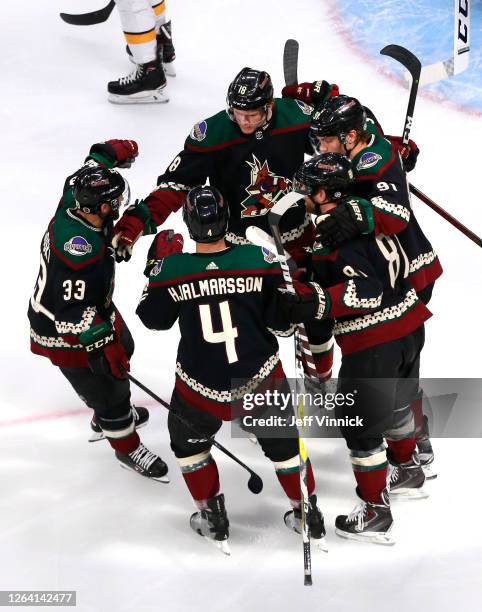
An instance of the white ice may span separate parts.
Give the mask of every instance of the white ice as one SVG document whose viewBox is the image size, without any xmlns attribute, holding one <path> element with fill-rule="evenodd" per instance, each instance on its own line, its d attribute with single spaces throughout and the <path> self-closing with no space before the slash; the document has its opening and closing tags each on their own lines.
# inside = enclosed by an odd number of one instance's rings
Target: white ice
<svg viewBox="0 0 482 612">
<path fill-rule="evenodd" d="M 375 67 L 346 46 L 332 20 L 333 3 L 305 0 L 170 1 L 167 8 L 173 24 L 178 77 L 169 81 L 171 101 L 166 105 L 120 107 L 106 103 L 106 82 L 130 71 L 117 14 L 100 27 L 76 28 L 59 21 L 58 12 L 82 12 L 99 8 L 103 0 L 66 0 L 61 4 L 41 0 L 28 4 L 10 3 L 2 8 L 0 117 L 2 286 L 0 457 L 0 589 L 77 589 L 78 610 L 86 611 L 235 611 L 354 610 L 404 612 L 408 608 L 444 612 L 480 610 L 482 563 L 480 468 L 481 439 L 435 441 L 440 478 L 429 484 L 431 498 L 394 507 L 398 544 L 390 549 L 341 540 L 334 533 L 334 517 L 355 505 L 353 478 L 343 441 L 308 441 L 320 499 L 328 527 L 329 554 L 317 553 L 313 559 L 314 587 L 302 587 L 302 541 L 284 527 L 282 517 L 287 506 L 271 467 L 258 448 L 243 440 L 231 440 L 228 429 L 218 438 L 260 473 L 266 487 L 257 498 L 246 489 L 247 475 L 237 466 L 216 452 L 232 525 L 231 557 L 225 557 L 193 533 L 187 524 L 193 506 L 168 445 L 165 412 L 134 388 L 134 400 L 151 408 L 151 422 L 141 433 L 144 442 L 169 462 L 171 485 L 159 485 L 119 469 L 106 442 L 87 445 L 89 413 L 50 362 L 29 354 L 27 303 L 37 274 L 39 241 L 57 203 L 65 177 L 80 165 L 92 143 L 110 138 L 136 138 L 141 155 L 126 175 L 136 196 L 146 195 L 163 169 L 177 153 L 193 123 L 223 108 L 227 84 L 244 64 L 270 71 L 278 93 L 282 85 L 282 47 L 287 37 L 300 39 L 300 80 L 328 79 L 372 108 L 389 134 L 401 132 L 407 101 L 407 90 L 379 74 Z M 440 255 L 446 273 L 436 286 L 421 371 L 424 377 L 476 377 L 480 375 L 480 305 L 482 301 L 480 248 L 419 202 L 413 202 L 416 214 Z M 481 120 L 419 98 L 412 133 L 422 150 L 412 181 L 476 232 L 482 233 L 478 150 L 482 137 Z M 177 330 L 155 335 L 141 327 L 133 313 L 145 279 L 141 274 L 149 239 L 137 244 L 132 262 L 118 266 L 116 301 L 137 340 L 131 372 L 168 400 L 172 388 Z M 282 345 L 286 370 L 292 369 L 291 343 Z M 176 215 L 167 224 L 182 231 L 182 220 Z"/>
</svg>

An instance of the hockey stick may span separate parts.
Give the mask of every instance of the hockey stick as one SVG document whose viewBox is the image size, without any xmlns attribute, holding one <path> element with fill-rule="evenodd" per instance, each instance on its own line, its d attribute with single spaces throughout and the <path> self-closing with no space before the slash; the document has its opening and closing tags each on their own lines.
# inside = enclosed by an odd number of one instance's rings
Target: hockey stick
<svg viewBox="0 0 482 612">
<path fill-rule="evenodd" d="M 430 84 L 456 75 L 466 70 L 469 64 L 470 56 L 470 0 L 454 0 L 454 42 L 453 55 L 447 59 L 422 67 L 420 82 L 420 86 Z M 404 73 L 407 80 L 408 80 L 408 74 Z"/>
<path fill-rule="evenodd" d="M 86 26 L 98 24 L 105 22 L 111 14 L 115 6 L 115 0 L 110 0 L 108 4 L 103 8 L 92 12 L 81 14 L 75 14 L 59 13 L 62 20 L 71 25 Z"/>
<path fill-rule="evenodd" d="M 402 64 L 408 70 L 412 77 L 412 81 L 406 114 L 402 141 L 404 145 L 408 144 L 409 136 L 413 121 L 413 116 L 420 78 L 421 68 L 420 60 L 412 53 L 403 47 L 391 44 L 384 47 L 379 53 L 391 57 Z"/>
<path fill-rule="evenodd" d="M 482 248 L 482 239 L 456 219 L 413 185 L 409 184 L 410 192 L 431 208 L 466 236 Z"/>
<path fill-rule="evenodd" d="M 252 493 L 259 494 L 263 488 L 263 482 L 259 475 L 258 475 L 244 463 L 227 449 L 215 440 L 214 437 L 210 437 L 209 439 L 212 444 L 246 470 L 247 470 L 250 475 L 247 486 Z M 178 414 L 172 411 L 169 404 L 163 400 L 152 391 L 126 371 L 125 373 L 126 377 L 134 384 L 144 391 L 148 395 L 168 410 L 174 418 L 176 418 L 182 425 L 190 430 L 195 434 L 197 438 L 201 439 L 205 437 L 187 421 Z"/>
<path fill-rule="evenodd" d="M 299 42 L 294 39 L 287 39 L 285 43 L 283 55 L 283 67 L 285 83 L 287 85 L 296 85 L 298 82 L 297 70 L 298 62 Z"/>
</svg>

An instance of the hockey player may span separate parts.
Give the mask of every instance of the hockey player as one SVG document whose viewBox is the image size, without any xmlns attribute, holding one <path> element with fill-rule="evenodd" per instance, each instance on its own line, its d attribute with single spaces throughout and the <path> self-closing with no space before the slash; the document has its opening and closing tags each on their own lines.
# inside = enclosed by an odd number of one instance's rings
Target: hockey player
<svg viewBox="0 0 482 612">
<path fill-rule="evenodd" d="M 153 480 L 168 482 L 166 464 L 142 444 L 137 433 L 130 401 L 130 388 L 124 372 L 129 369 L 129 359 L 134 349 L 133 339 L 113 301 L 115 258 L 110 244 L 113 220 L 118 216 L 119 207 L 128 195 L 127 183 L 113 167 L 128 167 L 137 155 L 137 143 L 129 140 L 111 140 L 93 145 L 82 168 L 66 180 L 62 198 L 41 242 L 40 270 L 28 311 L 32 352 L 46 357 L 57 366 L 81 398 L 94 412 L 96 429 L 101 429 L 121 465 Z M 139 409 L 142 422 L 148 418 L 147 409 Z"/>
<path fill-rule="evenodd" d="M 313 152 L 308 136 L 312 107 L 298 100 L 273 98 L 273 84 L 268 73 L 246 67 L 241 70 L 229 86 L 227 94 L 227 109 L 196 124 L 185 142 L 184 149 L 177 155 L 163 174 L 159 177 L 156 189 L 142 202 L 126 211 L 115 227 L 114 245 L 119 258 L 128 258 L 137 239 L 142 235 L 150 232 L 153 224 L 162 225 L 170 214 L 180 208 L 189 189 L 206 181 L 218 187 L 228 201 L 230 209 L 230 224 L 226 239 L 230 244 L 248 244 L 244 233 L 249 225 L 257 225 L 268 232 L 267 213 L 276 201 L 290 190 L 291 178 L 304 159 L 305 152 Z M 312 245 L 314 234 L 311 218 L 303 206 L 288 212 L 283 219 L 281 229 L 284 246 L 298 262 L 304 261 L 305 253 L 303 247 Z M 312 348 L 320 368 L 320 378 L 330 371 L 331 349 L 324 346 L 321 339 L 315 337 Z M 337 93 L 337 87 L 324 82 L 320 85 L 319 102 Z"/>
<path fill-rule="evenodd" d="M 419 360 L 424 338 L 423 323 L 432 315 L 417 294 L 408 277 L 408 260 L 397 238 L 366 231 L 363 235 L 344 242 L 336 249 L 324 248 L 315 242 L 312 264 L 315 272 L 315 281 L 308 284 L 296 283 L 297 295 L 284 294 L 284 303 L 287 316 L 294 321 L 331 318 L 335 320 L 334 334 L 342 353 L 338 390 L 346 396 L 356 390 L 356 400 L 353 406 L 348 402 L 337 412 L 339 417 L 360 417 L 364 425 L 341 428 L 349 449 L 360 503 L 351 514 L 338 516 L 336 520 L 336 532 L 344 537 L 384 544 L 393 543 L 388 533 L 393 523 L 390 507 L 390 498 L 402 497 L 421 498 L 426 496 L 423 486 L 425 477 L 415 449 L 416 443 L 411 403 L 418 390 Z M 306 161 L 294 177 L 295 190 L 305 193 L 321 214 L 326 214 L 340 206 L 350 206 L 352 210 L 363 209 L 365 215 L 370 216 L 371 203 L 359 197 L 347 197 L 353 176 L 352 163 L 345 157 L 336 153 L 325 153 Z M 388 467 L 387 455 L 391 465 L 389 480 L 389 495 L 386 488 Z M 383 443 L 384 435 L 388 446 L 388 453 Z"/>
<path fill-rule="evenodd" d="M 118 104 L 159 103 L 168 102 L 168 98 L 165 75 L 175 76 L 174 62 L 175 54 L 171 33 L 171 22 L 166 20 L 166 9 L 165 0 L 115 0 L 118 9 L 127 45 L 127 53 L 136 66 L 133 72 L 127 76 L 108 83 L 109 101 Z"/>
<path fill-rule="evenodd" d="M 212 438 L 223 423 L 247 413 L 239 406 L 246 394 L 261 393 L 268 390 L 289 391 L 278 353 L 278 344 L 274 333 L 289 335 L 293 330 L 291 325 L 279 312 L 279 296 L 275 288 L 282 280 L 280 266 L 273 263 L 270 254 L 252 245 L 228 245 L 225 241 L 229 212 L 227 202 L 214 187 L 197 187 L 189 191 L 183 207 L 183 216 L 191 237 L 196 243 L 196 253 L 182 253 L 183 241 L 181 236 L 170 231 L 162 231 L 156 237 L 149 251 L 147 269 L 149 281 L 136 312 L 148 329 L 169 329 L 178 319 L 181 333 L 176 366 L 176 379 L 168 421 L 172 450 L 177 458 L 187 486 L 199 511 L 191 516 L 191 525 L 194 530 L 219 542 L 226 542 L 229 534 L 229 523 L 220 486 L 217 466 L 210 452 Z M 270 428 L 269 434 L 258 438 L 265 455 L 273 461 L 277 477 L 293 507 L 285 516 L 285 523 L 297 531 L 301 528 L 298 435 L 295 428 Z M 312 468 L 308 464 L 309 524 L 312 538 L 320 540 L 325 534 L 322 514 L 317 507 Z M 202 435 L 202 439 L 193 438 L 192 432 L 175 419 L 176 412 L 191 423 Z M 270 408 L 265 406 L 260 411 L 263 416 Z"/>
</svg>

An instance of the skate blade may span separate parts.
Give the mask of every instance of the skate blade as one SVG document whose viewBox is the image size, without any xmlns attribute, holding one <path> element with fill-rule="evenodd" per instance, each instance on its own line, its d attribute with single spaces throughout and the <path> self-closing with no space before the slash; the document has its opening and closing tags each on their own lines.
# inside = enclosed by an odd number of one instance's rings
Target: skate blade
<svg viewBox="0 0 482 612">
<path fill-rule="evenodd" d="M 139 94 L 133 94 L 129 96 L 124 96 L 116 94 L 109 94 L 108 101 L 114 104 L 124 105 L 125 104 L 140 104 L 163 103 L 169 102 L 169 98 L 167 94 L 164 90 L 165 86 L 162 88 L 147 92 L 143 92 Z"/>
<path fill-rule="evenodd" d="M 230 547 L 227 540 L 221 540 L 223 541 L 216 540 L 211 537 L 205 535 L 202 531 L 199 525 L 194 521 L 192 516 L 191 518 L 190 525 L 193 531 L 211 544 L 217 549 L 227 556 L 231 555 Z"/>
<path fill-rule="evenodd" d="M 426 466 L 422 466 L 423 471 L 424 471 L 426 481 L 427 480 L 432 480 L 437 478 L 438 474 L 436 470 L 434 468 L 432 464 L 430 464 Z"/>
<path fill-rule="evenodd" d="M 119 462 L 120 467 L 127 470 L 135 473 L 149 480 L 160 482 L 166 484 L 170 483 L 170 481 L 167 475 L 166 475 L 159 477 L 151 477 L 147 476 L 136 470 L 128 466 L 123 463 Z"/>
<path fill-rule="evenodd" d="M 176 77 L 176 72 L 174 63 L 174 59 L 172 62 L 167 63 L 163 63 L 163 68 L 166 75 L 172 77 Z"/>
<path fill-rule="evenodd" d="M 388 532 L 382 533 L 369 532 L 356 534 L 357 533 L 348 533 L 335 527 L 335 531 L 337 535 L 343 538 L 361 542 L 378 544 L 379 545 L 392 545 L 396 544 L 396 541 Z"/>
<path fill-rule="evenodd" d="M 422 487 L 414 489 L 412 488 L 400 489 L 389 492 L 390 501 L 408 501 L 420 499 L 425 499 L 429 497 L 429 493 Z"/>
<path fill-rule="evenodd" d="M 93 430 L 88 440 L 89 443 L 100 441 L 105 439 L 105 436 L 103 432 L 95 432 Z"/>
<path fill-rule="evenodd" d="M 310 543 L 313 549 L 321 551 L 326 553 L 330 552 L 325 541 L 325 537 L 321 537 L 323 538 L 316 539 L 310 538 Z"/>
</svg>

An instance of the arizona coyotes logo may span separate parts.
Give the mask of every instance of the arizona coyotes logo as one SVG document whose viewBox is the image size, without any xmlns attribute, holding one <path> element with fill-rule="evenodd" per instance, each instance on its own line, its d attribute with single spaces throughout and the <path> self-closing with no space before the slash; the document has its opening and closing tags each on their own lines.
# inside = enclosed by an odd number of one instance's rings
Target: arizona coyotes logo
<svg viewBox="0 0 482 612">
<path fill-rule="evenodd" d="M 284 177 L 278 176 L 271 172 L 267 161 L 261 163 L 253 153 L 253 163 L 247 161 L 246 163 L 251 167 L 251 184 L 244 189 L 249 195 L 241 204 L 242 208 L 241 217 L 261 216 L 267 214 L 279 198 L 289 189 L 290 181 Z"/>
</svg>

